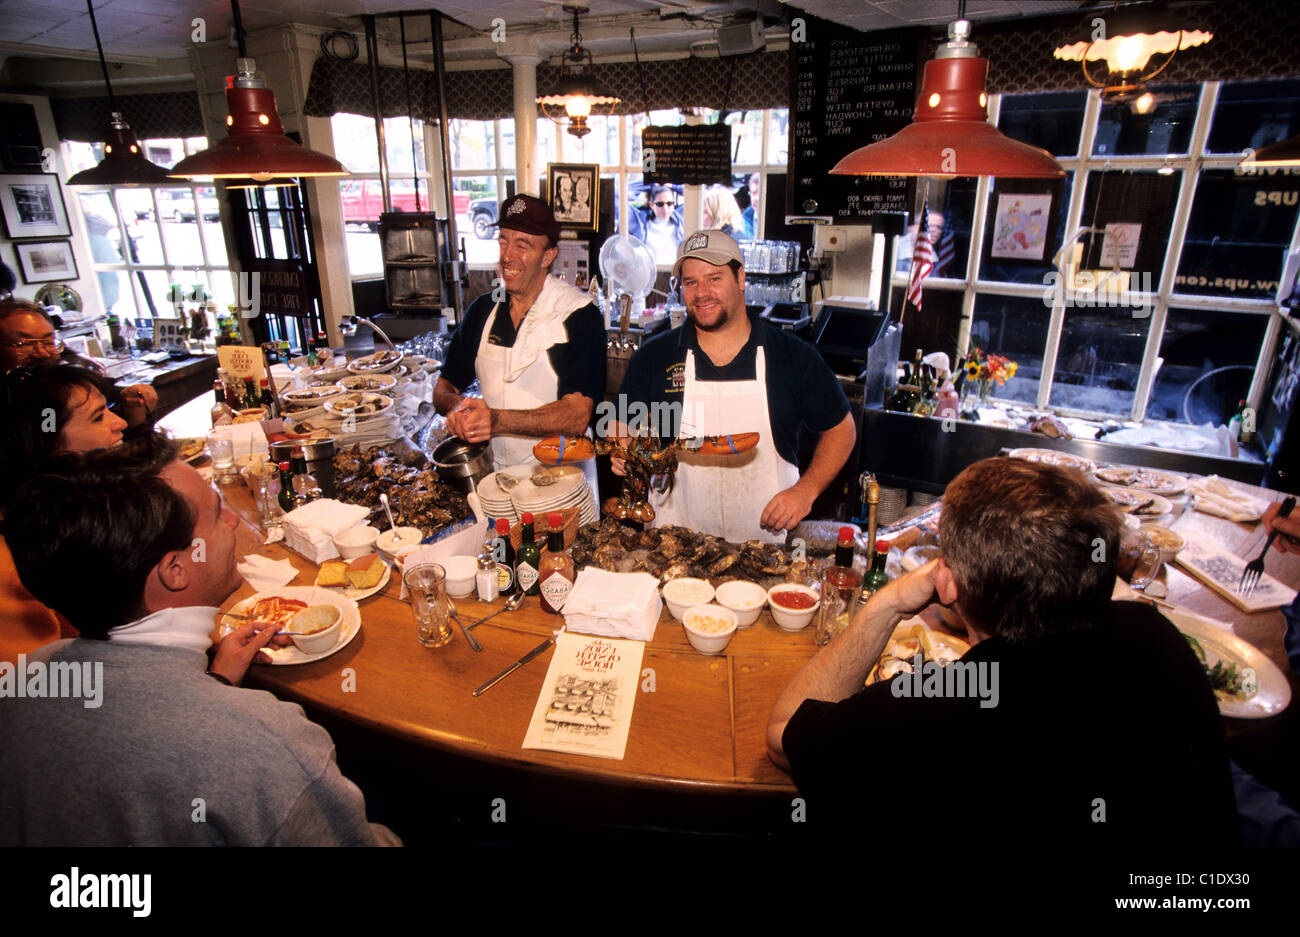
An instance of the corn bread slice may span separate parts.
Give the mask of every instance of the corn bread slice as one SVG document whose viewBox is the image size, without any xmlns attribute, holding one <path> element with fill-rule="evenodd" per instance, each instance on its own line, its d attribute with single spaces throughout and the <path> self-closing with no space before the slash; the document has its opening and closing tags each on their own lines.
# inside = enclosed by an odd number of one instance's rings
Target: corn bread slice
<svg viewBox="0 0 1300 937">
<path fill-rule="evenodd" d="M 323 587 L 346 586 L 350 583 L 347 577 L 348 562 L 340 560 L 328 560 L 321 565 L 316 584 Z"/>
<path fill-rule="evenodd" d="M 352 587 L 359 589 L 366 589 L 371 588 L 378 584 L 385 568 L 383 561 L 378 554 L 369 554 L 352 560 L 347 569 L 347 578 Z"/>
</svg>

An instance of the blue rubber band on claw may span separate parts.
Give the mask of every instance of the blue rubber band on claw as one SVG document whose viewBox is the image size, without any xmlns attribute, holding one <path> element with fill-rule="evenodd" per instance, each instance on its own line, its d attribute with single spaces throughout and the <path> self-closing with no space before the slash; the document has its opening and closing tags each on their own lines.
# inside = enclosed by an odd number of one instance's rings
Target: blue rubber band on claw
<svg viewBox="0 0 1300 937">
<path fill-rule="evenodd" d="M 566 445 L 566 437 L 562 435 L 559 438 L 559 446 L 557 458 L 557 464 L 563 461 Z"/>
<path fill-rule="evenodd" d="M 734 442 L 733 438 L 730 434 L 725 438 L 727 438 L 728 444 L 731 450 L 732 454 L 738 454 Z"/>
</svg>

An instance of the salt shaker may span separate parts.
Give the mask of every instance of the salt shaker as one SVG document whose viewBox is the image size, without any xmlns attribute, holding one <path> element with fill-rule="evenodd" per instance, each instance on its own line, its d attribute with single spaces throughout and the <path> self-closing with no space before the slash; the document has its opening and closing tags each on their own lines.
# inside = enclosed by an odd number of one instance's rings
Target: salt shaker
<svg viewBox="0 0 1300 937">
<path fill-rule="evenodd" d="M 498 571 L 492 553 L 486 552 L 478 556 L 476 578 L 477 593 L 479 601 L 489 603 L 495 600 L 499 595 Z"/>
</svg>

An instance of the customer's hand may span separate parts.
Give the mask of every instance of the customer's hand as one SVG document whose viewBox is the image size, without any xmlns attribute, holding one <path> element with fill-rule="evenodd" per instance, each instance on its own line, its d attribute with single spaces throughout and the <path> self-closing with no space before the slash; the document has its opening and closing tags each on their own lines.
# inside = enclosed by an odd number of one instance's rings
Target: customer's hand
<svg viewBox="0 0 1300 937">
<path fill-rule="evenodd" d="M 273 623 L 252 621 L 244 624 L 220 641 L 208 671 L 226 678 L 232 685 L 239 686 L 250 665 L 255 661 L 269 665 L 271 658 L 261 650 L 269 644 L 278 647 L 286 646 L 292 643 L 291 638 L 277 635 L 278 626 Z"/>
<path fill-rule="evenodd" d="M 1263 516 L 1263 523 L 1267 531 L 1271 532 L 1276 529 L 1281 535 L 1274 541 L 1274 546 L 1279 552 L 1300 554 L 1300 520 L 1294 510 L 1288 517 L 1278 518 L 1281 502 L 1273 502 L 1268 508 Z"/>
</svg>

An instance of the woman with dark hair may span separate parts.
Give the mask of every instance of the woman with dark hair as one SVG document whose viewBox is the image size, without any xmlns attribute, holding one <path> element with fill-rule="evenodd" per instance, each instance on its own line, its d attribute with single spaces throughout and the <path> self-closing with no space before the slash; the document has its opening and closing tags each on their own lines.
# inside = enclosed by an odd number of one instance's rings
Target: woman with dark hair
<svg viewBox="0 0 1300 937">
<path fill-rule="evenodd" d="M 5 402 L 0 411 L 0 437 L 5 441 L 0 451 L 0 511 L 6 514 L 10 499 L 25 480 L 48 469 L 62 454 L 79 453 L 120 445 L 126 422 L 110 411 L 95 374 L 71 365 L 33 366 L 14 369 L 4 375 Z M 31 596 L 18 578 L 8 546 L 0 534 L 0 661 L 16 661 L 18 655 L 62 637 L 75 636 L 77 632 L 58 615 Z"/>
</svg>

